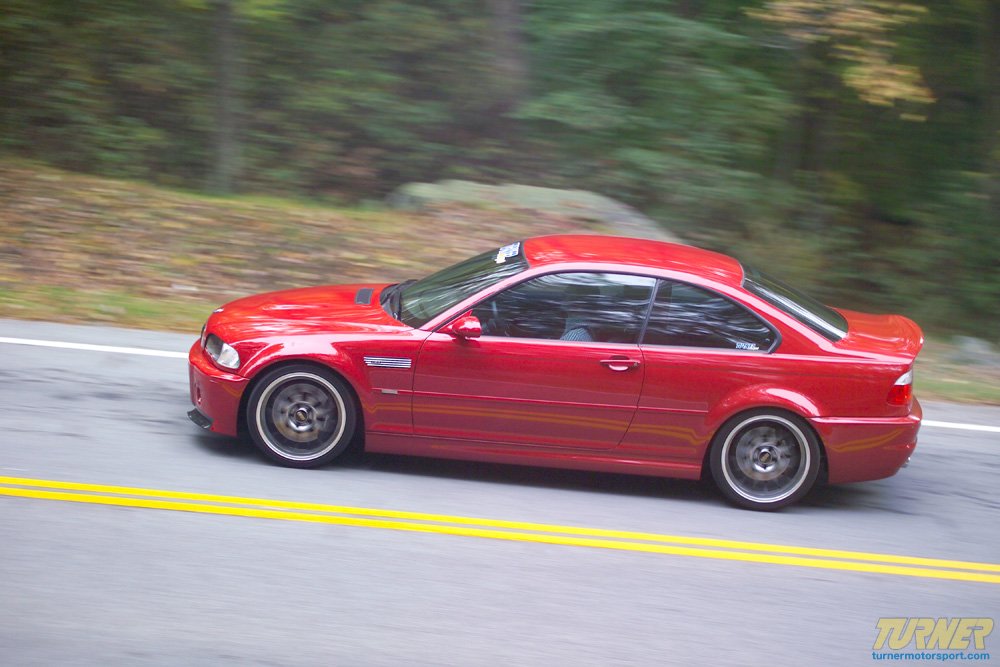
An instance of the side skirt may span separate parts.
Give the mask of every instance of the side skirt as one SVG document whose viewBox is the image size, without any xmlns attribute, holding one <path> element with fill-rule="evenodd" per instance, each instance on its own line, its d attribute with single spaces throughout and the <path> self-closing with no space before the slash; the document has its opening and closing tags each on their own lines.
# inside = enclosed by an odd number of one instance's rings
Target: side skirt
<svg viewBox="0 0 1000 667">
<path fill-rule="evenodd" d="M 523 465 L 688 479 L 699 479 L 701 475 L 701 462 L 672 462 L 616 457 L 613 450 L 596 452 L 592 450 L 568 450 L 564 448 L 549 448 L 419 436 L 369 432 L 365 436 L 365 450 L 369 452 Z"/>
</svg>

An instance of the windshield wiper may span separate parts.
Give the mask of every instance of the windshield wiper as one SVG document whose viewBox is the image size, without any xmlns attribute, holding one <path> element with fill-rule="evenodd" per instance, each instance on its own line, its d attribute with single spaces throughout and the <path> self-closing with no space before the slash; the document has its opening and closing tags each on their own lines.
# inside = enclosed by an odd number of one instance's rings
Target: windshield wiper
<svg viewBox="0 0 1000 667">
<path fill-rule="evenodd" d="M 402 300 L 403 294 L 406 288 L 417 281 L 413 279 L 409 279 L 399 284 L 393 294 L 392 297 L 395 303 L 394 313 L 395 313 L 394 317 L 398 320 L 401 318 L 402 304 Z"/>
<path fill-rule="evenodd" d="M 401 284 L 398 283 L 389 285 L 385 288 L 382 291 L 379 298 L 380 304 L 387 312 L 391 317 L 393 314 L 392 301 L 394 293 L 399 290 L 398 289 Z"/>
<path fill-rule="evenodd" d="M 399 320 L 401 316 L 402 300 L 402 295 L 405 288 L 417 281 L 411 279 L 404 282 L 391 285 L 384 290 L 381 301 L 384 307 L 387 301 L 389 305 L 389 314 L 396 319 Z"/>
</svg>

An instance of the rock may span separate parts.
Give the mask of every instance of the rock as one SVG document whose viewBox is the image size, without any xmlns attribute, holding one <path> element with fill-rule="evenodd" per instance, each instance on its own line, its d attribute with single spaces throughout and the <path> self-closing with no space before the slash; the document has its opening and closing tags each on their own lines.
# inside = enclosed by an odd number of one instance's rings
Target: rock
<svg viewBox="0 0 1000 667">
<path fill-rule="evenodd" d="M 978 338 L 966 336 L 957 336 L 952 339 L 956 349 L 948 355 L 949 361 L 964 364 L 995 367 L 1000 368 L 1000 354 L 990 342 Z"/>
<path fill-rule="evenodd" d="M 411 183 L 401 186 L 387 197 L 386 203 L 393 208 L 419 210 L 438 205 L 488 206 L 502 209 L 529 210 L 565 217 L 587 224 L 605 225 L 612 231 L 627 236 L 679 242 L 679 238 L 633 208 L 606 196 L 582 190 L 563 190 L 518 184 L 488 185 L 468 181 L 446 180 L 435 183 Z"/>
</svg>

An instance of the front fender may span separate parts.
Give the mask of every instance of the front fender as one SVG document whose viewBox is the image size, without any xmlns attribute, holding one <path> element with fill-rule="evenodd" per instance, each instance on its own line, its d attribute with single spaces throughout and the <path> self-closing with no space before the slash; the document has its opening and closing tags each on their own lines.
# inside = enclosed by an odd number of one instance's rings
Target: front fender
<svg viewBox="0 0 1000 667">
<path fill-rule="evenodd" d="M 308 363 L 323 366 L 340 376 L 352 389 L 362 415 L 361 420 L 364 430 L 412 434 L 411 398 L 413 367 L 422 338 L 414 336 L 401 339 L 396 337 L 332 340 L 327 336 L 269 340 L 257 349 L 255 353 L 241 368 L 241 373 L 253 383 L 264 372 L 280 364 Z M 366 358 L 381 356 L 410 361 L 407 365 L 385 367 L 367 363 Z M 240 409 L 245 410 L 247 392 Z"/>
<path fill-rule="evenodd" d="M 320 343 L 293 340 L 286 342 L 268 343 L 258 349 L 240 368 L 240 373 L 252 381 L 262 372 L 273 367 L 277 364 L 292 363 L 311 363 L 324 365 L 345 378 L 356 390 L 367 388 L 367 377 L 355 359 L 327 340 Z"/>
</svg>

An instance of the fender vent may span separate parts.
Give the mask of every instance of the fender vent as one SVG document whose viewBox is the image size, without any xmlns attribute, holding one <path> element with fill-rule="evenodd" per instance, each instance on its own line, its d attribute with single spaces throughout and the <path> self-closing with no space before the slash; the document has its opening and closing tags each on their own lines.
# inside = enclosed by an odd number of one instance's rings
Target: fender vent
<svg viewBox="0 0 1000 667">
<path fill-rule="evenodd" d="M 373 293 L 373 288 L 363 288 L 358 290 L 356 294 L 355 301 L 356 304 L 366 305 L 370 304 Z"/>
<path fill-rule="evenodd" d="M 412 360 L 408 358 L 380 357 L 369 356 L 363 357 L 365 365 L 372 367 L 385 368 L 408 369 L 412 367 Z"/>
</svg>

